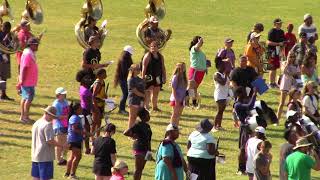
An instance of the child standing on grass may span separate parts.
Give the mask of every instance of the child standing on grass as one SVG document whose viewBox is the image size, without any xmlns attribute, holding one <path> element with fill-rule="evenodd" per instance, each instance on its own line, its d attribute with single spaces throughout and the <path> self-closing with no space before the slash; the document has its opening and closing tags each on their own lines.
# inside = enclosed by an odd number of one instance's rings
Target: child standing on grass
<svg viewBox="0 0 320 180">
<path fill-rule="evenodd" d="M 289 52 L 292 48 L 297 42 L 297 39 L 294 33 L 293 34 L 293 29 L 294 27 L 292 23 L 289 23 L 287 26 L 287 31 L 284 36 L 285 36 L 285 57 L 287 57 L 289 53 Z"/>
<path fill-rule="evenodd" d="M 65 177 L 69 177 L 69 179 L 75 180 L 79 178 L 76 175 L 76 171 L 82 155 L 81 155 L 83 136 L 83 128 L 81 122 L 81 118 L 78 116 L 82 114 L 82 109 L 80 103 L 71 103 L 70 108 L 70 113 L 71 117 L 69 118 L 68 133 L 68 139 L 69 149 L 71 150 L 71 154 L 68 160 L 67 165 L 67 169 L 65 175 Z"/>
<path fill-rule="evenodd" d="M 141 121 L 136 123 L 129 129 L 124 132 L 124 135 L 127 136 L 131 137 L 134 139 L 133 146 L 133 151 L 135 159 L 135 165 L 134 180 L 140 180 L 142 175 L 142 172 L 145 166 L 147 160 L 151 155 L 151 142 L 152 132 L 149 124 L 148 123 L 150 119 L 150 116 L 148 111 L 144 108 L 142 108 L 138 113 L 138 115 Z"/>
<path fill-rule="evenodd" d="M 54 120 L 53 125 L 55 136 L 56 141 L 61 144 L 66 144 L 67 140 L 68 123 L 69 107 L 67 99 L 66 101 L 66 97 L 67 91 L 62 87 L 58 87 L 55 92 L 56 96 L 56 100 L 53 102 L 52 106 L 54 106 L 57 110 L 56 114 L 57 118 Z M 66 165 L 67 161 L 63 158 L 66 154 L 66 149 L 56 146 L 55 152 L 56 154 L 56 158 L 58 162 L 57 164 L 60 165 Z"/>
<path fill-rule="evenodd" d="M 188 87 L 188 82 L 186 74 L 186 68 L 185 63 L 181 62 L 177 64 L 176 65 L 176 66 L 173 77 L 172 78 L 171 84 L 172 88 L 172 92 L 170 98 L 170 105 L 172 106 L 173 110 L 171 118 L 171 123 L 177 125 L 178 127 L 180 117 L 184 108 L 184 104 L 186 95 L 187 85 Z"/>
<path fill-rule="evenodd" d="M 106 71 L 105 69 L 98 69 L 96 72 L 96 79 L 91 87 L 93 90 L 93 109 L 92 114 L 93 120 L 91 132 L 94 132 L 97 128 L 96 137 L 99 137 L 100 135 L 100 130 L 98 130 L 101 126 L 101 121 L 103 117 L 104 114 L 105 100 L 107 98 L 106 87 L 104 80 L 107 76 Z"/>
<path fill-rule="evenodd" d="M 214 94 L 214 98 L 217 104 L 218 110 L 216 115 L 215 118 L 214 124 L 213 131 L 223 130 L 222 126 L 221 125 L 223 117 L 223 112 L 224 112 L 227 105 L 227 99 L 229 95 L 229 78 L 227 74 L 226 73 L 225 65 L 222 61 L 221 58 L 217 57 L 216 60 L 216 67 L 218 71 L 214 74 L 214 81 L 215 87 Z"/>
<path fill-rule="evenodd" d="M 79 83 L 80 82 L 79 94 L 80 98 L 80 103 L 83 111 L 83 115 L 85 119 L 85 123 L 84 128 L 87 133 L 90 133 L 90 126 L 92 123 L 92 112 L 91 114 L 93 104 L 92 103 L 92 93 L 90 89 L 91 84 L 93 81 L 93 79 L 87 70 L 81 70 L 77 73 L 76 78 L 76 79 Z M 85 149 L 85 154 L 90 154 L 91 150 L 90 149 L 89 142 L 89 138 L 85 138 L 85 145 L 86 151 Z"/>
</svg>

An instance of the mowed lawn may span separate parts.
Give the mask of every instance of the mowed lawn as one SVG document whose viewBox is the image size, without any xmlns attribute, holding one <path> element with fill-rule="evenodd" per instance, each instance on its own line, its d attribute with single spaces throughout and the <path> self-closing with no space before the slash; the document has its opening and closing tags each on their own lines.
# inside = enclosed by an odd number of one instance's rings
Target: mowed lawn
<svg viewBox="0 0 320 180">
<path fill-rule="evenodd" d="M 312 13 L 316 24 L 320 23 L 319 0 L 309 1 L 288 0 L 284 1 L 224 0 L 172 0 L 166 1 L 167 13 L 165 19 L 161 21 L 160 26 L 165 29 L 170 28 L 173 32 L 172 37 L 163 51 L 169 80 L 177 62 L 184 61 L 189 65 L 188 45 L 194 35 L 200 35 L 204 37 L 204 43 L 203 50 L 209 59 L 213 60 L 217 49 L 222 47 L 225 37 L 231 37 L 235 40 L 234 47 L 237 56 L 243 52 L 245 45 L 247 33 L 255 22 L 261 22 L 266 26 L 261 39 L 265 40 L 274 18 L 281 17 L 284 22 L 284 28 L 289 21 L 295 25 L 295 33 L 301 22 L 305 13 Z M 44 10 L 44 21 L 42 25 L 32 25 L 33 32 L 37 34 L 47 27 L 47 32 L 44 36 L 37 54 L 40 71 L 39 83 L 36 89 L 36 96 L 31 109 L 31 118 L 37 120 L 43 113 L 40 108 L 52 103 L 54 99 L 54 91 L 57 87 L 64 86 L 68 91 L 68 99 L 78 99 L 78 89 L 79 85 L 75 80 L 75 74 L 80 68 L 83 50 L 78 44 L 74 35 L 74 26 L 80 19 L 80 10 L 82 6 L 82 0 L 39 0 Z M 26 125 L 19 122 L 19 97 L 15 90 L 17 66 L 15 56 L 12 54 L 12 77 L 8 83 L 8 95 L 15 98 L 15 102 L 0 102 L 0 179 L 6 180 L 17 179 L 30 179 L 31 158 L 30 154 L 31 146 L 31 125 Z M 115 1 L 103 0 L 104 10 L 103 18 L 107 19 L 109 33 L 101 50 L 102 54 L 102 62 L 109 60 L 116 60 L 125 45 L 130 43 L 135 49 L 134 62 L 139 63 L 144 51 L 138 43 L 135 34 L 136 27 L 144 18 L 144 10 L 147 0 L 121 0 Z M 224 114 L 223 125 L 226 131 L 215 133 L 215 138 L 220 137 L 220 152 L 226 154 L 226 163 L 216 165 L 218 180 L 247 179 L 244 175 L 240 177 L 235 174 L 237 170 L 238 136 L 238 129 L 233 128 L 233 122 L 231 116 L 231 106 L 228 106 Z M 182 128 L 180 137 L 177 141 L 186 153 L 187 138 L 199 121 L 204 118 L 209 118 L 213 119 L 216 112 L 216 106 L 213 99 L 214 86 L 212 78 L 215 68 L 211 67 L 200 89 L 202 97 L 202 105 L 201 110 L 185 109 L 181 121 Z M 152 113 L 151 124 L 153 132 L 152 150 L 155 154 L 160 141 L 164 138 L 165 128 L 169 121 L 171 113 L 171 109 L 168 103 L 171 90 L 167 83 L 160 95 L 159 107 L 164 111 L 160 113 Z M 110 120 L 117 125 L 117 132 L 114 137 L 117 143 L 118 158 L 123 159 L 129 164 L 130 171 L 134 171 L 134 162 L 131 150 L 132 142 L 126 137 L 121 134 L 125 129 L 127 124 L 127 117 L 113 113 Z M 284 127 L 282 119 L 279 127 L 269 126 L 267 130 L 267 137 L 272 143 L 273 160 L 271 170 L 274 179 L 278 179 L 279 157 L 279 146 L 285 141 L 282 137 Z M 84 155 L 80 163 L 77 174 L 82 179 L 93 179 L 92 168 L 93 156 Z M 266 101 L 275 110 L 279 100 L 279 91 L 271 90 L 260 98 Z M 20 14 L 24 9 L 24 0 L 8 0 L 15 14 L 15 24 L 19 22 Z M 147 180 L 153 179 L 155 162 L 148 162 L 144 171 L 142 179 Z M 65 167 L 55 166 L 54 179 L 61 179 L 65 171 Z M 109 96 L 119 101 L 121 92 L 119 88 L 110 88 Z M 107 81 L 112 84 L 115 68 L 115 64 L 107 69 L 108 75 Z M 312 172 L 313 179 L 320 179 L 320 172 Z M 132 174 L 127 178 L 132 180 Z"/>
</svg>

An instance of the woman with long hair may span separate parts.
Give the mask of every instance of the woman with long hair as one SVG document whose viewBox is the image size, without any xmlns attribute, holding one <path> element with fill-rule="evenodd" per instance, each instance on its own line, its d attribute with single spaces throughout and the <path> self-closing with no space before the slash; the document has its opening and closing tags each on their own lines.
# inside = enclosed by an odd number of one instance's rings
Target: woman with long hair
<svg viewBox="0 0 320 180">
<path fill-rule="evenodd" d="M 197 90 L 203 79 L 206 71 L 207 70 L 206 55 L 202 52 L 201 48 L 203 45 L 203 38 L 199 36 L 195 36 L 190 43 L 189 49 L 190 53 L 190 62 L 191 62 L 188 74 L 188 79 L 189 83 L 188 90 L 188 95 L 187 104 L 188 106 L 188 101 L 190 97 L 192 100 L 192 105 L 195 107 L 199 106 L 198 105 L 197 98 L 198 94 Z"/>
<path fill-rule="evenodd" d="M 82 114 L 82 109 L 80 103 L 76 103 L 72 102 L 70 105 L 70 114 L 68 128 L 68 135 L 67 139 L 71 153 L 67 163 L 67 167 L 65 175 L 65 177 L 69 177 L 71 179 L 77 179 L 79 178 L 75 175 L 77 168 L 82 156 L 81 154 L 83 137 L 84 134 L 80 116 L 78 116 Z"/>
<path fill-rule="evenodd" d="M 152 100 L 152 110 L 155 111 L 161 111 L 158 107 L 158 96 L 160 91 L 161 85 L 166 83 L 166 72 L 163 55 L 159 52 L 158 46 L 156 41 L 152 41 L 150 44 L 150 50 L 144 56 L 142 62 L 142 78 L 145 80 L 146 84 L 145 109 L 150 109 L 149 106 L 150 100 Z"/>
<path fill-rule="evenodd" d="M 317 94 L 317 86 L 315 82 L 311 81 L 310 81 L 304 86 L 303 93 L 303 102 L 302 100 L 303 107 L 303 111 L 304 115 L 308 116 L 314 123 L 319 125 L 320 123 L 320 115 L 318 111 L 319 97 Z"/>
<path fill-rule="evenodd" d="M 171 81 L 172 91 L 170 98 L 170 105 L 172 106 L 173 110 L 171 117 L 171 123 L 177 125 L 179 125 L 179 120 L 181 115 L 184 108 L 185 97 L 186 95 L 186 91 L 188 83 L 186 75 L 186 67 L 184 62 L 179 62 L 181 63 L 176 64 L 176 67 L 174 71 L 173 76 Z"/>
<path fill-rule="evenodd" d="M 280 121 L 282 115 L 283 107 L 285 104 L 286 99 L 289 91 L 291 90 L 294 80 L 300 76 L 300 70 L 299 66 L 294 64 L 296 58 L 294 53 L 290 52 L 287 58 L 287 62 L 286 62 L 281 80 L 280 85 L 280 89 L 281 93 L 280 102 L 278 107 L 277 116 L 277 117 Z"/>
<path fill-rule="evenodd" d="M 140 109 L 144 107 L 145 93 L 145 82 L 138 76 L 140 73 L 140 66 L 137 64 L 132 64 L 129 69 L 130 75 L 128 82 L 128 89 L 129 93 L 128 96 L 129 112 L 128 129 L 132 127 L 136 121 L 137 115 Z"/>
<path fill-rule="evenodd" d="M 310 53 L 307 53 L 303 61 L 303 64 L 301 66 L 301 78 L 304 86 L 305 85 L 306 85 L 308 81 L 313 81 L 318 84 L 318 79 L 316 67 L 316 57 L 313 53 L 309 52 Z"/>
<path fill-rule="evenodd" d="M 119 112 L 121 114 L 128 115 L 128 112 L 125 110 L 126 102 L 128 95 L 128 84 L 127 80 L 130 66 L 133 64 L 132 57 L 133 54 L 133 50 L 132 46 L 128 45 L 126 46 L 125 46 L 121 54 L 117 65 L 116 72 L 114 78 L 114 87 L 120 86 L 122 92 L 122 96 L 120 101 Z"/>
</svg>

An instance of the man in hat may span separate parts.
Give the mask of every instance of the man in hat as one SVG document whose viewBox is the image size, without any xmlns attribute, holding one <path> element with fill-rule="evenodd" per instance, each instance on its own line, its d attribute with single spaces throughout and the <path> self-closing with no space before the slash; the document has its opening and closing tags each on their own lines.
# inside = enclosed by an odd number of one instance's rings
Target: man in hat
<svg viewBox="0 0 320 180">
<path fill-rule="evenodd" d="M 38 67 L 35 52 L 38 50 L 39 40 L 35 38 L 30 38 L 27 43 L 27 48 L 24 49 L 21 57 L 20 72 L 18 86 L 21 90 L 21 113 L 20 120 L 25 123 L 30 121 L 29 116 L 29 110 L 35 94 L 35 86 L 37 85 L 38 77 Z"/>
<path fill-rule="evenodd" d="M 246 173 L 248 174 L 249 178 L 249 180 L 253 180 L 254 172 L 254 159 L 255 155 L 259 152 L 261 142 L 265 140 L 266 139 L 265 134 L 265 128 L 261 127 L 263 126 L 259 126 L 255 129 L 254 134 L 255 134 L 254 137 L 249 138 L 246 144 L 246 155 L 247 159 L 246 164 Z"/>
<path fill-rule="evenodd" d="M 299 26 L 298 33 L 301 34 L 299 33 L 303 32 L 307 33 L 307 38 L 309 39 L 310 37 L 314 37 L 315 40 L 318 40 L 318 36 L 317 29 L 313 23 L 313 19 L 311 15 L 312 14 L 305 14 L 304 17 L 304 23 Z"/>
<path fill-rule="evenodd" d="M 53 179 L 53 162 L 55 157 L 55 153 L 54 148 L 56 146 L 66 148 L 68 144 L 60 144 L 54 140 L 54 133 L 52 125 L 52 121 L 56 118 L 56 108 L 52 106 L 48 106 L 48 107 L 44 109 L 44 115 L 38 120 L 33 124 L 32 131 L 32 141 L 31 152 L 32 162 L 31 175 L 33 178 L 38 180 L 43 179 Z"/>
<path fill-rule="evenodd" d="M 151 16 L 149 19 L 149 26 L 145 32 L 144 33 L 144 37 L 147 44 L 150 45 L 151 42 L 154 41 L 158 42 L 159 43 L 163 41 L 165 41 L 169 39 L 171 35 L 171 30 L 169 30 L 169 33 L 167 37 L 161 31 L 158 26 L 159 26 L 159 22 L 157 17 L 155 16 Z"/>
<path fill-rule="evenodd" d="M 309 142 L 306 137 L 302 137 L 297 140 L 294 148 L 295 152 L 289 155 L 286 159 L 284 168 L 287 174 L 286 175 L 286 179 L 291 180 L 311 180 L 311 169 L 318 171 L 320 170 L 320 160 L 315 150 L 312 149 L 312 143 L 309 143 Z M 312 159 L 310 155 L 307 154 L 309 153 L 313 154 L 314 159 Z"/>
<path fill-rule="evenodd" d="M 290 51 L 294 53 L 296 58 L 295 63 L 293 64 L 298 65 L 302 65 L 302 63 L 304 59 L 307 52 L 307 33 L 303 32 L 300 32 L 299 37 L 300 38 L 298 43 L 295 44 Z"/>
<path fill-rule="evenodd" d="M 101 56 L 101 54 L 99 50 L 100 44 L 101 44 L 100 39 L 98 36 L 91 36 L 88 41 L 88 44 L 91 46 L 85 50 L 83 54 L 83 56 L 82 65 L 83 69 L 87 69 L 93 73 L 94 70 L 101 68 L 107 67 L 112 62 L 103 63 L 105 64 L 100 64 Z"/>
<path fill-rule="evenodd" d="M 278 88 L 278 86 L 276 83 L 276 70 L 280 68 L 280 57 L 284 55 L 281 50 L 284 45 L 285 38 L 284 34 L 285 34 L 283 30 L 281 29 L 282 23 L 281 19 L 280 18 L 276 18 L 273 22 L 274 23 L 274 27 L 270 30 L 268 34 L 268 38 L 267 45 L 268 45 L 267 49 L 269 64 L 271 65 L 271 69 L 269 75 L 270 87 L 273 88 Z"/>
</svg>

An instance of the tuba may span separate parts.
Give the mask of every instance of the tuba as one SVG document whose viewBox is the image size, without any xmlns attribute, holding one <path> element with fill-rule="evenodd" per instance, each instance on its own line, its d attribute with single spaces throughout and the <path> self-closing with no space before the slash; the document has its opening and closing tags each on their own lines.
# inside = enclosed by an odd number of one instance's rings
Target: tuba
<svg viewBox="0 0 320 180">
<path fill-rule="evenodd" d="M 149 0 L 149 4 L 146 6 L 145 11 L 145 18 L 138 26 L 136 30 L 136 34 L 138 41 L 142 47 L 146 50 L 149 50 L 149 43 L 148 45 L 145 39 L 144 34 L 144 33 L 147 29 L 149 24 L 149 19 L 151 16 L 155 16 L 157 17 L 159 21 L 163 19 L 164 19 L 166 12 L 164 0 Z M 159 29 L 160 33 L 162 34 L 164 38 L 162 39 L 158 39 L 159 50 L 162 50 L 165 46 L 171 35 L 171 30 L 169 30 L 169 29 L 165 31 L 160 28 Z"/>
<path fill-rule="evenodd" d="M 101 1 L 102 0 L 86 0 L 86 1 L 83 6 L 81 12 L 81 16 L 82 16 L 80 20 L 75 26 L 75 33 L 78 43 L 84 48 L 86 48 L 90 47 L 88 43 L 85 40 L 85 36 L 84 32 L 85 28 L 85 24 L 87 21 L 89 16 L 93 18 L 93 19 L 97 21 L 102 18 L 103 12 L 103 5 Z M 106 38 L 107 31 L 105 28 L 106 24 L 106 22 L 105 20 L 103 24 L 101 27 L 100 32 L 101 30 L 101 34 L 100 38 L 101 42 L 100 48 L 102 46 L 105 36 Z"/>
<path fill-rule="evenodd" d="M 38 0 L 27 0 L 25 9 L 22 14 L 22 19 L 33 22 L 35 24 L 41 24 L 43 21 L 43 11 L 41 6 L 39 2 L 36 1 Z"/>
<path fill-rule="evenodd" d="M 3 0 L 5 1 L 1 4 L 0 9 L 0 20 L 2 25 L 3 22 L 2 17 L 4 16 L 8 16 L 10 19 L 11 20 L 15 19 L 14 18 L 12 14 L 12 11 L 9 4 L 7 0 Z"/>
</svg>

